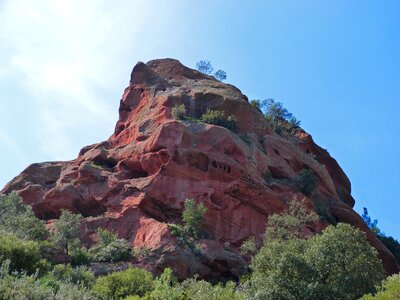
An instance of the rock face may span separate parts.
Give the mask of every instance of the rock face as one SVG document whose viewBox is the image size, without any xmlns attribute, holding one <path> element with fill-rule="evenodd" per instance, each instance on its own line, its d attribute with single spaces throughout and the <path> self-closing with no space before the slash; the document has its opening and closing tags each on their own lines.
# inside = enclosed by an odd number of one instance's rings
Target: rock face
<svg viewBox="0 0 400 300">
<path fill-rule="evenodd" d="M 172 59 L 164 59 L 137 64 L 133 69 L 129 86 L 124 90 L 119 109 L 119 118 L 114 133 L 107 141 L 84 147 L 75 160 L 64 162 L 50 162 L 31 165 L 4 187 L 2 194 L 15 190 L 40 218 L 50 220 L 58 217 L 62 208 L 83 214 L 85 218 L 82 237 L 89 245 L 96 229 L 100 226 L 116 232 L 122 237 L 130 241 L 134 247 L 152 251 L 150 256 L 139 262 L 157 272 L 170 265 L 181 278 L 197 274 L 204 278 L 221 277 L 238 278 L 245 264 L 237 249 L 250 236 L 263 237 L 269 214 L 283 211 L 293 196 L 300 200 L 304 199 L 309 207 L 331 220 L 350 223 L 366 232 L 370 241 L 377 249 L 388 273 L 398 272 L 398 267 L 392 255 L 381 242 L 377 240 L 353 208 L 354 203 L 348 178 L 328 152 L 315 144 L 309 134 L 302 132 L 290 137 L 279 136 L 271 130 L 260 111 L 249 104 L 247 97 L 237 88 L 191 69 Z M 193 198 L 207 207 L 206 220 L 203 228 L 209 238 L 200 241 L 200 253 L 196 254 L 180 246 L 168 228 L 167 223 L 180 223 L 185 198 Z M 191 121 L 176 121 L 171 114 L 172 108 L 183 103 L 190 117 L 199 118 L 209 109 L 221 110 L 236 118 L 237 128 L 235 133 L 223 127 Z M 317 186 L 309 197 L 304 195 L 299 187 L 299 175 L 303 169 L 311 170 L 317 178 Z M 312 232 L 322 230 L 328 223 L 323 221 L 307 229 Z"/>
</svg>

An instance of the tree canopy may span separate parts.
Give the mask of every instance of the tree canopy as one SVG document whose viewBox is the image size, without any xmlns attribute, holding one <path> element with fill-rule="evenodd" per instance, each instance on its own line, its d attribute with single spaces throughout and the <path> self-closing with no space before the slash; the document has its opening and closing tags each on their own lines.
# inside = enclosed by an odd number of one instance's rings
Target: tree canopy
<svg viewBox="0 0 400 300">
<path fill-rule="evenodd" d="M 382 263 L 377 256 L 377 252 L 368 242 L 364 233 L 347 224 L 340 223 L 335 226 L 329 226 L 320 234 L 313 236 L 304 236 L 303 227 L 316 220 L 315 216 L 307 214 L 307 210 L 292 202 L 287 211 L 279 215 L 274 215 L 269 218 L 264 244 L 260 250 L 254 257 L 251 263 L 252 274 L 249 281 L 245 283 L 245 290 L 249 299 L 257 299 L 357 299 L 366 293 L 375 292 L 375 286 L 385 277 Z"/>
</svg>

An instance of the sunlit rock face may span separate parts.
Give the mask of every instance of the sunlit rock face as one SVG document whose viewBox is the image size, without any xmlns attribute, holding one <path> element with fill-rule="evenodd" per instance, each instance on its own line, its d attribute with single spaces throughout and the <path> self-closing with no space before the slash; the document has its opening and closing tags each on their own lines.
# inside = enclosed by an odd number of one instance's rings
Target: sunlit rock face
<svg viewBox="0 0 400 300">
<path fill-rule="evenodd" d="M 198 273 L 202 278 L 238 278 L 246 264 L 238 250 L 242 242 L 252 235 L 262 239 L 269 216 L 285 209 L 292 198 L 305 201 L 310 209 L 329 216 L 326 220 L 350 223 L 366 232 L 371 244 L 378 250 L 388 274 L 399 270 L 391 253 L 378 241 L 353 209 L 354 201 L 350 193 L 350 182 L 336 161 L 323 149 L 314 143 L 311 136 L 301 130 L 296 136 L 282 137 L 273 132 L 259 110 L 251 105 L 238 88 L 186 67 L 174 59 L 160 59 L 146 63 L 139 62 L 133 69 L 129 86 L 125 89 L 120 103 L 119 116 L 114 133 L 107 141 L 84 147 L 75 160 L 63 162 L 48 162 L 31 165 L 4 187 L 1 193 L 8 193 L 14 190 L 31 206 L 39 218 L 50 220 L 58 217 L 62 208 L 81 213 L 85 217 L 82 233 L 82 239 L 90 245 L 95 230 L 100 226 L 116 232 L 137 248 L 151 248 L 152 255 L 138 264 L 157 272 L 170 265 L 181 279 Z M 203 229 L 207 238 L 199 241 L 200 255 L 180 246 L 168 228 L 167 223 L 180 223 L 184 200 L 191 198 L 203 203 L 207 209 Z M 235 132 L 222 127 L 196 122 L 209 109 L 220 110 L 237 119 Z M 311 195 L 305 196 L 299 187 L 299 174 L 304 169 L 311 170 L 317 179 L 317 184 Z M 172 116 L 172 107 L 185 104 L 186 111 L 193 121 L 177 121 Z M 328 223 L 324 219 L 304 230 L 308 233 L 321 231 Z"/>
</svg>

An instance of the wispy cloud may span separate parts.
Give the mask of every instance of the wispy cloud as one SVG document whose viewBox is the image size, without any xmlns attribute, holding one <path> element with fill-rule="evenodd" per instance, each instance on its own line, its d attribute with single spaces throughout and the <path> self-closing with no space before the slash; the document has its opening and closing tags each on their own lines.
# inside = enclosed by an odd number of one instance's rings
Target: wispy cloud
<svg viewBox="0 0 400 300">
<path fill-rule="evenodd" d="M 135 63 L 132 51 L 146 47 L 142 42 L 146 29 L 142 26 L 151 19 L 152 26 L 160 26 L 165 20 L 165 10 L 155 14 L 152 8 L 157 7 L 158 1 L 119 1 L 115 2 L 96 0 L 70 0 L 64 1 L 40 0 L 34 1 L 10 0 L 2 3 L 0 7 L 0 44 L 5 45 L 0 50 L 0 54 L 3 58 L 0 68 L 0 77 L 16 77 L 22 82 L 25 89 L 35 102 L 33 113 L 37 116 L 37 123 L 32 124 L 40 142 L 40 147 L 53 159 L 73 158 L 76 154 L 76 145 L 78 137 L 87 136 L 89 131 L 97 138 L 96 133 L 110 133 L 117 116 L 118 99 L 110 99 L 110 95 L 120 95 L 123 85 L 129 80 L 126 63 L 130 67 Z"/>
<path fill-rule="evenodd" d="M 16 142 L 9 136 L 4 132 L 0 130 L 0 143 L 4 149 L 6 147 L 10 149 L 18 159 L 24 163 L 27 163 L 28 160 L 27 159 L 23 152 L 20 149 Z"/>
</svg>

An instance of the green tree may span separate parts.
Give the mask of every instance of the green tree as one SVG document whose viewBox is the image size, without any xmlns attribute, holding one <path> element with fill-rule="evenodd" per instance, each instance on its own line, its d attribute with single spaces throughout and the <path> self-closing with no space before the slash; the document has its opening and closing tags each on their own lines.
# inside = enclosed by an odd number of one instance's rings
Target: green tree
<svg viewBox="0 0 400 300">
<path fill-rule="evenodd" d="M 304 200 L 299 202 L 295 196 L 290 202 L 288 208 L 283 212 L 279 214 L 274 214 L 269 217 L 267 226 L 265 240 L 287 240 L 302 237 L 304 229 L 307 226 L 318 221 L 319 217 L 312 211 L 306 208 Z"/>
<path fill-rule="evenodd" d="M 257 244 L 256 238 L 253 236 L 251 237 L 250 237 L 241 244 L 240 250 L 243 254 L 247 254 L 252 255 L 252 256 L 256 254 L 258 249 Z"/>
<path fill-rule="evenodd" d="M 376 250 L 369 244 L 363 232 L 346 224 L 339 224 L 335 227 L 330 225 L 320 234 L 313 236 L 304 236 L 304 227 L 317 219 L 315 215 L 308 215 L 307 209 L 292 202 L 287 211 L 279 215 L 274 215 L 269 218 L 264 245 L 254 257 L 251 264 L 253 272 L 249 280 L 244 284 L 247 297 L 253 299 L 356 299 L 366 293 L 375 291 L 375 285 L 382 280 L 384 273 L 381 261 L 378 259 Z"/>
<path fill-rule="evenodd" d="M 182 105 L 177 105 L 173 107 L 171 113 L 174 119 L 177 120 L 185 120 L 187 118 L 187 114 L 186 109 L 184 104 L 180 104 Z"/>
<path fill-rule="evenodd" d="M 182 284 L 182 288 L 184 289 L 187 299 L 196 300 L 244 300 L 244 294 L 240 291 L 236 289 L 236 285 L 232 282 L 228 282 L 224 285 L 219 283 L 215 285 L 203 280 L 197 280 L 195 277 L 190 279 L 186 279 Z"/>
<path fill-rule="evenodd" d="M 368 210 L 366 207 L 364 207 L 362 216 L 361 216 L 364 221 L 375 235 L 377 235 L 377 236 L 381 234 L 381 232 L 377 225 L 379 220 L 375 219 L 373 221 L 369 215 Z"/>
<path fill-rule="evenodd" d="M 53 280 L 60 283 L 60 284 L 65 283 L 70 283 L 85 287 L 89 289 L 94 285 L 95 281 L 95 276 L 87 267 L 83 266 L 76 267 L 74 268 L 70 265 L 59 264 L 54 266 L 53 270 L 48 274 L 44 281 L 49 280 Z"/>
<path fill-rule="evenodd" d="M 204 74 L 209 75 L 212 73 L 213 69 L 211 62 L 208 60 L 200 60 L 200 61 L 196 63 L 196 67 L 198 71 Z"/>
<path fill-rule="evenodd" d="M 184 223 L 184 228 L 189 234 L 191 236 L 196 239 L 199 237 L 201 227 L 204 222 L 206 208 L 203 203 L 196 203 L 196 201 L 192 199 L 187 199 L 184 204 L 184 210 L 182 214 L 182 219 Z"/>
<path fill-rule="evenodd" d="M 233 131 L 237 130 L 236 129 L 236 121 L 234 117 L 233 116 L 229 116 L 227 117 L 223 111 L 216 110 L 212 110 L 208 109 L 206 113 L 202 115 L 202 121 L 206 123 L 224 127 Z"/>
<path fill-rule="evenodd" d="M 38 268 L 41 272 L 45 271 L 48 266 L 45 260 L 43 260 L 40 254 L 40 248 L 38 243 L 34 241 L 29 241 L 23 240 L 13 235 L 6 234 L 0 236 L 0 264 L 4 263 L 7 259 L 9 261 L 8 266 L 9 270 L 13 271 L 22 272 L 26 272 L 29 274 L 34 274 Z"/>
<path fill-rule="evenodd" d="M 300 128 L 300 122 L 286 108 L 284 108 L 282 103 L 270 98 L 265 100 L 251 100 L 249 103 L 264 113 L 264 115 L 268 123 L 273 130 L 280 135 L 295 134 L 296 130 Z"/>
<path fill-rule="evenodd" d="M 318 181 L 316 176 L 314 172 L 310 169 L 302 169 L 299 173 L 298 175 L 299 179 L 298 179 L 300 190 L 304 195 L 309 196 L 311 195 L 314 190 L 316 186 Z"/>
<path fill-rule="evenodd" d="M 95 295 L 101 299 L 122 299 L 128 296 L 133 295 L 143 296 L 147 293 L 151 292 L 153 288 L 153 278 L 152 274 L 148 271 L 142 269 L 136 268 L 130 268 L 124 271 L 112 273 L 108 275 L 99 277 L 93 287 L 93 291 Z"/>
<path fill-rule="evenodd" d="M 165 299 L 172 300 L 179 300 L 184 299 L 183 289 L 181 287 L 177 279 L 173 274 L 171 268 L 165 268 L 163 272 L 160 277 L 154 280 L 154 288 L 149 297 L 150 300 L 161 300 Z"/>
<path fill-rule="evenodd" d="M 378 239 L 389 249 L 394 256 L 398 264 L 400 265 L 400 245 L 399 241 L 392 237 L 393 236 L 377 235 Z"/>
<path fill-rule="evenodd" d="M 97 232 L 98 236 L 98 241 L 89 251 L 93 261 L 106 262 L 112 262 L 125 260 L 129 260 L 132 256 L 132 248 L 128 242 L 123 239 L 119 239 L 117 235 L 105 229 L 99 228 Z"/>
<path fill-rule="evenodd" d="M 367 240 L 364 232 L 354 228 L 348 224 L 339 223 L 337 226 L 329 226 L 319 235 L 317 235 L 313 238 L 307 255 L 308 263 L 317 273 L 316 281 L 318 284 L 317 288 L 322 294 L 329 295 L 333 299 L 357 299 L 366 293 L 375 291 L 376 285 L 380 283 L 384 277 L 384 272 L 382 263 L 378 258 L 378 254 L 375 248 L 372 247 Z"/>
<path fill-rule="evenodd" d="M 222 81 L 226 80 L 227 76 L 226 72 L 223 70 L 219 70 L 215 72 L 214 75 L 214 76 L 217 80 Z"/>
<path fill-rule="evenodd" d="M 0 232 L 7 233 L 11 233 L 23 239 L 30 240 L 41 240 L 45 238 L 48 233 L 43 222 L 36 217 L 33 212 L 31 206 L 23 203 L 21 198 L 14 191 L 8 195 L 0 195 Z"/>
<path fill-rule="evenodd" d="M 378 220 L 376 219 L 372 220 L 370 216 L 369 217 L 368 209 L 364 206 L 363 211 L 362 218 L 371 230 L 376 236 L 390 251 L 394 256 L 398 264 L 400 264 L 400 243 L 396 239 L 391 236 L 386 236 L 386 234 L 382 231 L 380 229 L 377 224 L 378 224 Z"/>
<path fill-rule="evenodd" d="M 79 214 L 75 214 L 67 210 L 62 210 L 61 214 L 59 219 L 54 221 L 54 229 L 51 234 L 51 239 L 55 245 L 62 249 L 67 256 L 71 255 L 70 254 L 71 246 L 79 244 L 80 230 L 82 216 Z"/>
<path fill-rule="evenodd" d="M 368 294 L 364 296 L 359 300 L 396 300 L 400 299 L 400 274 L 396 274 L 389 277 L 384 280 L 379 290 L 375 295 L 369 294 Z"/>
<path fill-rule="evenodd" d="M 53 299 L 54 294 L 52 288 L 40 283 L 37 279 L 37 274 L 32 275 L 28 275 L 24 272 L 20 273 L 13 273 L 13 275 L 10 274 L 12 270 L 10 267 L 10 261 L 8 260 L 1 264 L 0 269 L 0 297 L 2 300 L 29 299 Z"/>
</svg>

